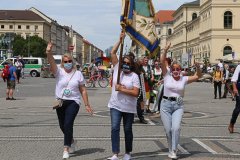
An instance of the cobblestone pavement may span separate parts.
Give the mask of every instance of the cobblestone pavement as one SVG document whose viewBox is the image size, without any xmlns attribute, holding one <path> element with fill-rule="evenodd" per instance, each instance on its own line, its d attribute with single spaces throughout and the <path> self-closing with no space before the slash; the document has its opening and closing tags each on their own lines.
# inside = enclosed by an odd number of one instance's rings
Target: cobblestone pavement
<svg viewBox="0 0 240 160">
<path fill-rule="evenodd" d="M 0 103 L 0 160 L 59 160 L 62 158 L 63 136 L 59 128 L 57 118 L 55 111 L 50 108 L 54 98 L 54 79 L 32 78 L 29 77 L 22 80 L 22 84 L 17 85 L 16 95 L 17 101 L 5 101 L 5 84 L 0 80 Z M 237 122 L 234 134 L 229 134 L 227 128 L 234 105 L 230 98 L 226 99 L 213 99 L 213 88 L 212 84 L 206 83 L 195 83 L 187 87 L 184 100 L 185 106 L 185 112 L 182 124 L 181 137 L 179 148 L 179 159 L 194 159 L 198 160 L 207 159 L 240 159 L 240 136 L 239 119 Z M 92 88 L 88 90 L 91 103 L 95 111 L 95 115 L 91 116 L 85 112 L 84 108 L 81 109 L 75 121 L 74 132 L 74 136 L 77 140 L 77 151 L 71 155 L 71 160 L 104 160 L 111 155 L 110 130 L 110 119 L 107 105 L 110 95 L 110 88 L 103 89 L 97 88 Z M 132 155 L 134 160 L 152 160 L 167 159 L 167 145 L 164 130 L 158 114 L 149 114 L 144 117 L 146 117 L 148 124 L 140 124 L 136 116 L 134 127 L 134 147 Z M 121 155 L 124 155 L 124 135 L 121 127 Z"/>
</svg>

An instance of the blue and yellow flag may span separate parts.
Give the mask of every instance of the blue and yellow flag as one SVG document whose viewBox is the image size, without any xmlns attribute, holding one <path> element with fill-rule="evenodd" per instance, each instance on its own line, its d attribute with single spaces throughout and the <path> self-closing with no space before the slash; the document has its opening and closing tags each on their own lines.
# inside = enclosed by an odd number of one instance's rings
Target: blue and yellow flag
<svg viewBox="0 0 240 160">
<path fill-rule="evenodd" d="M 154 52 L 156 52 L 159 47 L 159 41 L 156 33 L 155 22 L 154 18 L 155 14 L 154 8 L 152 2 L 152 0 L 122 0 L 121 24 L 127 33 L 133 41 L 134 41 L 143 48 L 152 54 L 154 54 Z"/>
</svg>

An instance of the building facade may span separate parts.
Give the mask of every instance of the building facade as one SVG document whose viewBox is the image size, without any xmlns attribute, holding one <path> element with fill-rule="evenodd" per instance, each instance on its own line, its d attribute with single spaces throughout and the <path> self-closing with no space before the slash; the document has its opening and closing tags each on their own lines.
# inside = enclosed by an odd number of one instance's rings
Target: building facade
<svg viewBox="0 0 240 160">
<path fill-rule="evenodd" d="M 188 61 L 188 65 L 192 65 L 195 62 L 206 63 L 204 62 L 217 63 L 221 59 L 231 60 L 233 59 L 240 60 L 240 47 L 238 44 L 238 40 L 240 37 L 240 1 L 212 0 L 199 0 L 181 5 L 172 15 L 174 19 L 172 27 L 172 34 L 167 36 L 167 41 L 169 41 L 173 44 L 170 50 L 172 58 L 181 62 L 183 57 L 187 57 Z"/>
</svg>

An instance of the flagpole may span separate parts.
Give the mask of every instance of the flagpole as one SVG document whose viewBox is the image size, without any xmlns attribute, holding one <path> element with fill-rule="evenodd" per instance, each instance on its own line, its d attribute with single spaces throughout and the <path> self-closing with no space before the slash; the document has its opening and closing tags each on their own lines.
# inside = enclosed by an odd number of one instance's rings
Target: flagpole
<svg viewBox="0 0 240 160">
<path fill-rule="evenodd" d="M 124 39 L 123 37 L 120 48 L 119 63 L 117 78 L 117 84 L 120 84 L 120 76 L 121 72 L 122 60 L 123 53 L 124 43 Z M 129 0 L 126 0 L 125 3 L 124 13 L 123 15 L 125 23 L 122 23 L 122 32 L 125 32 L 125 29 L 128 12 L 129 6 Z"/>
<path fill-rule="evenodd" d="M 123 49 L 124 45 L 124 37 L 121 42 L 120 48 L 119 63 L 118 71 L 117 80 L 117 84 L 120 84 L 120 77 L 122 62 Z M 125 32 L 125 27 L 123 27 L 122 32 Z"/>
</svg>

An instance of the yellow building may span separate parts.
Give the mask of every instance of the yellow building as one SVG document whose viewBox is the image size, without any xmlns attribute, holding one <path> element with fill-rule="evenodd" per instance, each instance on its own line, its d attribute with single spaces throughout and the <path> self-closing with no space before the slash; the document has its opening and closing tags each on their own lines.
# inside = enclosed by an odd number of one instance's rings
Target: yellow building
<svg viewBox="0 0 240 160">
<path fill-rule="evenodd" d="M 182 61 L 182 57 L 187 57 L 190 65 L 192 65 L 195 61 L 199 62 L 203 62 L 208 61 L 211 63 L 217 63 L 219 59 L 225 59 L 229 60 L 236 59 L 240 59 L 240 47 L 239 43 L 240 35 L 240 1 L 232 0 L 199 0 L 183 4 L 174 12 L 173 16 L 174 20 L 171 27 L 172 27 L 173 31 L 171 35 L 168 35 L 167 40 L 171 42 L 172 46 L 170 50 L 172 52 L 172 56 L 175 60 Z"/>
</svg>

